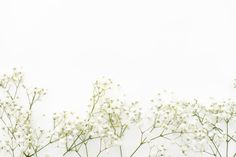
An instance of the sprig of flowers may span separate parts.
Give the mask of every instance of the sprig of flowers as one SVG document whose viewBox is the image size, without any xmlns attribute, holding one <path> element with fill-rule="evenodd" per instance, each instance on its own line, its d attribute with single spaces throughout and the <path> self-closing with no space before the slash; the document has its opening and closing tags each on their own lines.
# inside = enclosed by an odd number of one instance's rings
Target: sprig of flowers
<svg viewBox="0 0 236 157">
<path fill-rule="evenodd" d="M 63 152 L 60 156 L 67 156 L 71 155 L 81 157 L 102 156 L 111 150 L 118 149 L 120 157 L 134 157 L 139 153 L 141 148 L 145 146 L 149 146 L 150 150 L 147 154 L 148 157 L 157 157 L 172 156 L 168 147 L 173 144 L 178 147 L 183 156 L 188 156 L 195 151 L 203 156 L 225 157 L 236 156 L 236 152 L 234 148 L 236 144 L 236 103 L 230 99 L 223 101 L 213 101 L 209 104 L 201 103 L 197 100 L 180 100 L 166 94 L 158 94 L 155 98 L 151 100 L 151 106 L 146 116 L 138 101 L 130 102 L 119 93 L 119 85 L 115 85 L 110 79 L 101 78 L 94 83 L 92 95 L 88 107 L 87 115 L 82 117 L 74 112 L 66 111 L 59 113 L 54 113 L 52 119 L 52 127 L 50 130 L 37 126 L 33 118 L 34 112 L 34 106 L 41 101 L 47 90 L 40 88 L 28 88 L 24 82 L 24 75 L 15 69 L 13 69 L 13 73 L 9 75 L 3 75 L 0 79 L 0 121 L 1 133 L 0 148 L 11 157 L 38 157 L 49 147 L 56 144 Z M 124 151 L 125 144 L 124 143 L 126 136 L 131 129 L 136 129 L 140 136 L 138 142 L 128 153 Z"/>
<path fill-rule="evenodd" d="M 24 78 L 23 74 L 15 69 L 13 69 L 13 73 L 9 75 L 4 74 L 0 80 L 1 99 L 0 100 L 0 124 L 2 129 L 1 134 L 3 137 L 1 141 L 1 148 L 7 153 L 13 157 L 26 157 L 37 156 L 39 152 L 45 148 L 54 141 L 50 141 L 50 136 L 48 131 L 44 130 L 39 127 L 34 125 L 32 121 L 33 107 L 46 93 L 45 89 L 38 88 L 28 89 L 24 83 Z"/>
</svg>

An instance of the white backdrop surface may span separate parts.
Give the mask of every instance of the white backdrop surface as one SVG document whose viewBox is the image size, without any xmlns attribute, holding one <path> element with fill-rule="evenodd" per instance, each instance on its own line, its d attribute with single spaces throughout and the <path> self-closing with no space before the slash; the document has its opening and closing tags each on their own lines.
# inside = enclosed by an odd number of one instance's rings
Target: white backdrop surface
<svg viewBox="0 0 236 157">
<path fill-rule="evenodd" d="M 201 98 L 205 99 L 211 96 L 221 98 L 236 97 L 236 92 L 233 88 L 233 80 L 236 76 L 236 0 L 164 0 L 133 0 L 121 0 L 117 1 L 111 0 L 92 1 L 72 0 L 21 0 L 0 0 L 0 74 L 10 71 L 14 66 L 25 73 L 27 81 L 31 84 L 48 89 L 48 94 L 42 103 L 45 113 L 63 110 L 75 110 L 82 114 L 85 112 L 92 89 L 92 83 L 98 78 L 106 76 L 121 84 L 126 95 L 132 99 L 136 99 L 145 105 L 157 91 L 166 89 L 175 93 L 180 97 L 187 98 Z"/>
</svg>

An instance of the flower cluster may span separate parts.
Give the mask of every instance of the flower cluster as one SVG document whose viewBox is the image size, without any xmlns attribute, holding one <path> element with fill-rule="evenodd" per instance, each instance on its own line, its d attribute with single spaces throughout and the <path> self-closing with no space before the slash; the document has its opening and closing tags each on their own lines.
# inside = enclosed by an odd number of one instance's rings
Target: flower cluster
<svg viewBox="0 0 236 157">
<path fill-rule="evenodd" d="M 122 138 L 130 126 L 130 125 L 140 122 L 141 110 L 137 102 L 127 103 L 123 100 L 119 99 L 115 93 L 114 95 L 114 90 L 115 86 L 110 79 L 103 79 L 95 82 L 93 90 L 93 94 L 90 100 L 89 110 L 86 118 L 81 119 L 77 117 L 72 113 L 70 113 L 70 118 L 66 118 L 65 113 L 56 119 L 63 119 L 62 131 L 64 135 L 68 134 L 70 137 L 65 139 L 65 146 L 66 150 L 65 154 L 71 151 L 76 151 L 79 155 L 79 153 L 83 152 L 81 145 L 84 145 L 87 150 L 87 143 L 90 141 L 95 140 L 99 141 L 99 149 L 98 156 L 104 151 L 112 147 L 121 145 Z"/>
<path fill-rule="evenodd" d="M 0 92 L 1 90 L 0 98 L 0 125 L 2 129 L 1 134 L 2 138 L 1 139 L 1 149 L 13 157 L 17 156 L 22 157 L 36 156 L 47 144 L 46 142 L 49 140 L 49 136 L 48 131 L 44 130 L 37 126 L 33 125 L 32 118 L 33 111 L 32 109 L 36 102 L 37 102 L 46 94 L 44 89 L 36 88 L 30 89 L 25 86 L 23 74 L 15 69 L 13 69 L 13 73 L 10 75 L 3 75 L 0 81 Z"/>
<path fill-rule="evenodd" d="M 57 144 L 57 148 L 62 152 L 61 156 L 67 156 L 90 157 L 95 156 L 97 157 L 108 154 L 109 151 L 119 149 L 119 157 L 135 157 L 143 146 L 149 146 L 149 153 L 146 154 L 147 157 L 162 157 L 177 156 L 170 153 L 169 147 L 175 146 L 183 156 L 188 156 L 194 152 L 202 156 L 227 157 L 236 155 L 235 149 L 233 149 L 236 145 L 236 102 L 230 99 L 223 101 L 213 101 L 208 104 L 199 102 L 198 100 L 179 100 L 168 94 L 158 94 L 155 98 L 151 100 L 151 106 L 146 116 L 137 101 L 129 101 L 119 93 L 120 86 L 115 84 L 109 79 L 102 78 L 94 83 L 93 89 L 86 116 L 82 117 L 75 112 L 64 111 L 60 113 L 54 113 L 52 119 L 52 128 L 48 130 L 36 125 L 34 117 L 34 106 L 46 93 L 46 89 L 36 88 L 28 88 L 24 83 L 24 77 L 22 73 L 14 69 L 12 75 L 3 75 L 0 79 L 0 125 L 1 129 L 0 136 L 0 148 L 8 155 L 14 157 L 37 157 L 42 155 L 48 147 Z M 133 145 L 129 152 L 125 152 L 127 137 L 135 128 L 139 134 L 136 134 L 139 143 Z"/>
<path fill-rule="evenodd" d="M 192 132 L 193 133 L 189 134 L 191 140 L 192 138 L 195 143 L 193 145 L 195 149 L 205 153 L 206 154 L 218 157 L 219 156 L 232 156 L 232 153 L 231 155 L 229 154 L 230 150 L 229 144 L 235 146 L 236 142 L 235 137 L 236 133 L 235 135 L 236 130 L 234 129 L 236 124 L 236 103 L 229 99 L 230 100 L 219 102 L 212 102 L 208 105 L 202 105 L 200 106 L 191 113 L 193 113 L 192 120 L 194 123 L 196 127 L 192 128 Z M 229 127 L 231 126 L 232 128 Z"/>
</svg>

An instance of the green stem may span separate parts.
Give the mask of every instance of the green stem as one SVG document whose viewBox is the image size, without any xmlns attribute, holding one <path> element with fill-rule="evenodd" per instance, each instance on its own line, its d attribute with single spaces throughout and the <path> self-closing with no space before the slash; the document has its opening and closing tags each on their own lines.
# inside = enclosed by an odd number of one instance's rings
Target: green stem
<svg viewBox="0 0 236 157">
<path fill-rule="evenodd" d="M 88 150 L 87 143 L 83 144 L 85 145 L 86 155 L 86 157 L 90 156 L 88 154 Z"/>
<path fill-rule="evenodd" d="M 216 145 L 212 138 L 208 136 L 209 137 L 211 142 L 216 150 L 220 157 L 222 157 L 221 153 L 220 153 L 219 149 Z"/>
<path fill-rule="evenodd" d="M 120 144 L 119 148 L 120 152 L 120 157 L 123 157 L 122 146 Z"/>
<path fill-rule="evenodd" d="M 141 142 L 138 146 L 133 152 L 130 156 L 130 157 L 134 156 L 134 155 L 138 150 L 144 143 L 145 142 Z"/>
<path fill-rule="evenodd" d="M 228 157 L 228 153 L 229 154 L 228 152 L 229 148 L 229 137 L 228 136 L 229 132 L 228 127 L 228 123 L 229 123 L 227 119 L 226 124 L 226 135 L 227 133 L 226 142 L 226 157 Z"/>
</svg>

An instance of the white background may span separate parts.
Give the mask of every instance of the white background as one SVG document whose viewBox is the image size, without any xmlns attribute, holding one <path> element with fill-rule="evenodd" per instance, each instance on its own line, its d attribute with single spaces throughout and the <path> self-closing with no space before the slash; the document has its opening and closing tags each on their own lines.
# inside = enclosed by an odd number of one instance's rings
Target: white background
<svg viewBox="0 0 236 157">
<path fill-rule="evenodd" d="M 104 76 L 108 77 L 121 84 L 128 97 L 139 100 L 144 106 L 154 96 L 157 91 L 164 90 L 172 91 L 180 97 L 189 98 L 200 98 L 204 99 L 210 96 L 223 98 L 236 97 L 236 92 L 233 88 L 233 80 L 236 76 L 236 0 L 157 0 L 153 1 L 145 0 L 106 0 L 63 0 L 14 0 L 0 0 L 0 73 L 9 72 L 14 67 L 23 71 L 29 84 L 48 88 L 48 94 L 42 104 L 46 108 L 45 112 L 49 112 L 61 110 L 75 110 L 83 114 L 87 106 L 93 83 L 97 78 Z"/>
</svg>

